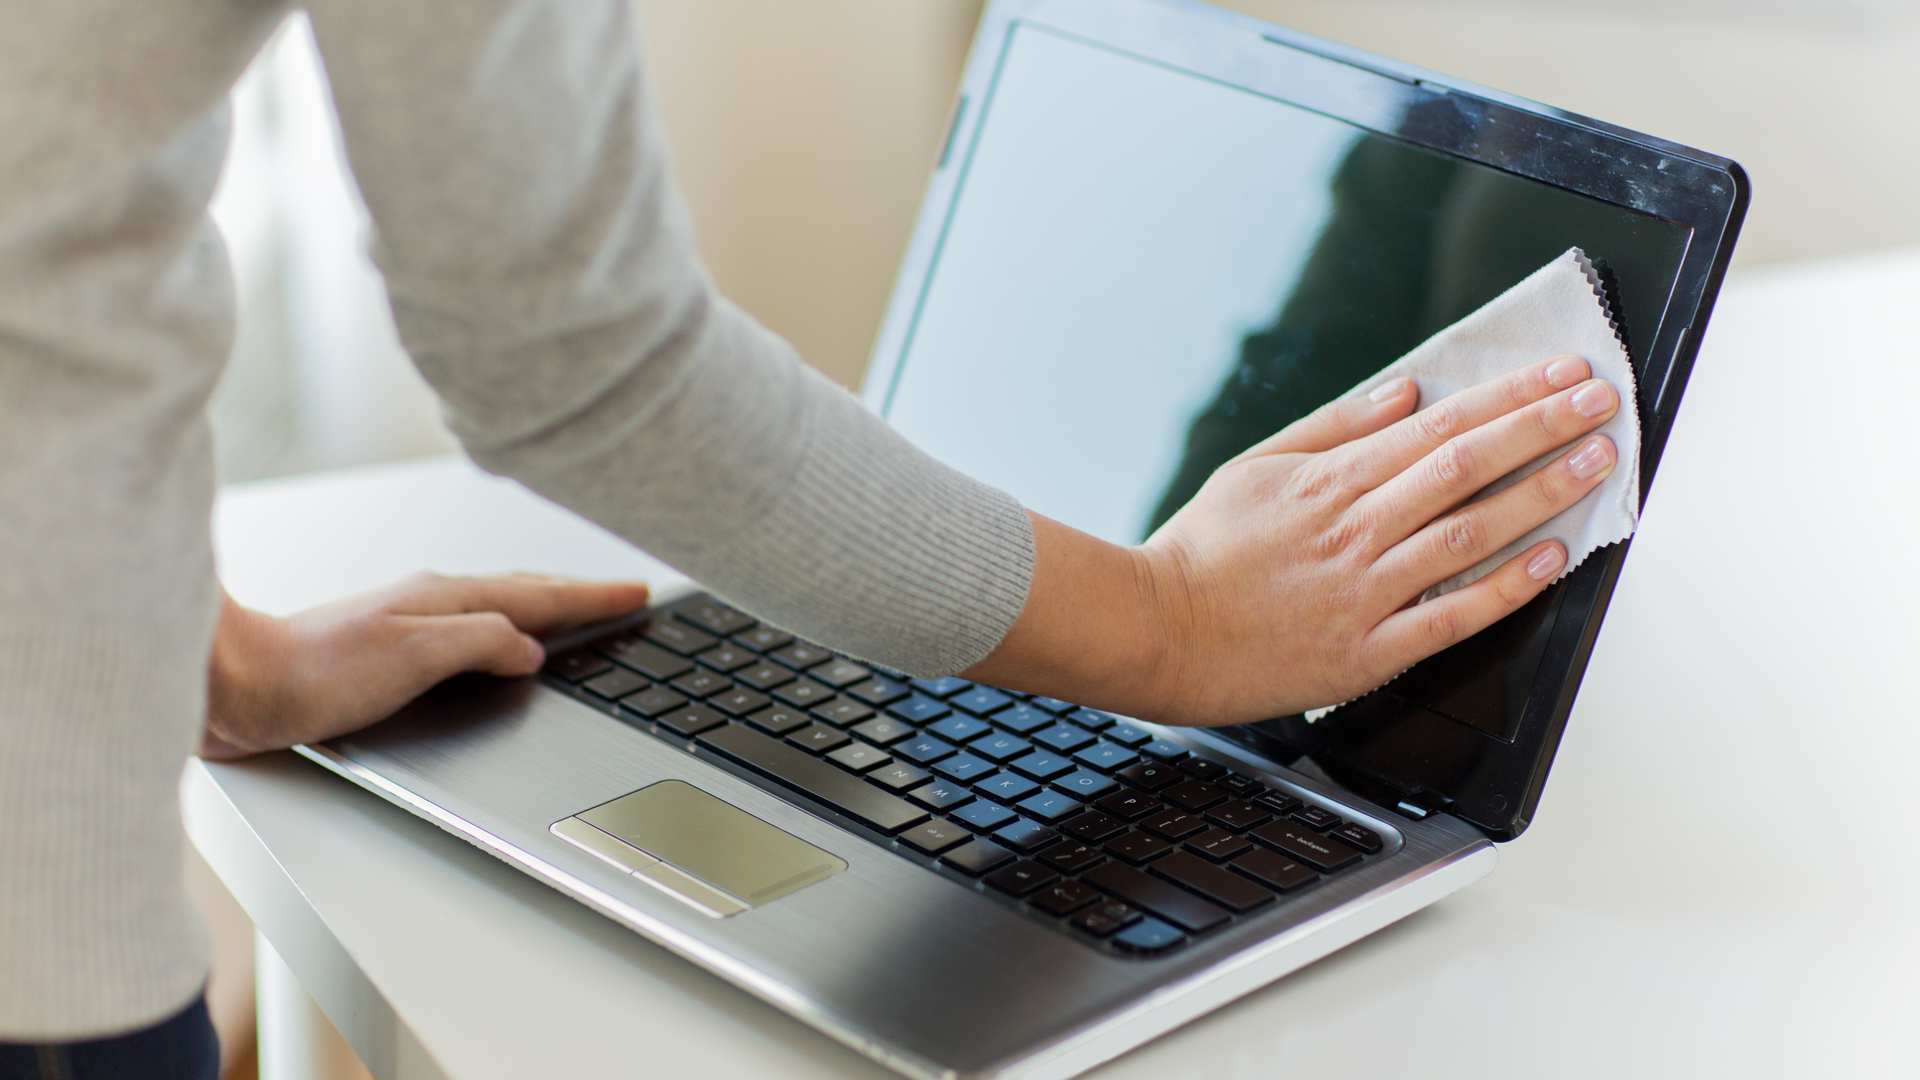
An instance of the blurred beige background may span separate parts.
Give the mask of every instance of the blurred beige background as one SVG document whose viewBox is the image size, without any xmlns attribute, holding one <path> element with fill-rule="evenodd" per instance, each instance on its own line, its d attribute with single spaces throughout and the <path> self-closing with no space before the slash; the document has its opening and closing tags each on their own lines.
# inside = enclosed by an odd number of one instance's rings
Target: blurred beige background
<svg viewBox="0 0 1920 1080">
<path fill-rule="evenodd" d="M 1735 265 L 1746 267 L 1920 243 L 1914 178 L 1920 170 L 1920 0 L 1312 0 L 1233 0 L 1227 7 L 1737 159 L 1749 168 L 1757 194 Z M 937 150 L 980 4 L 970 0 L 638 0 L 650 69 L 704 254 L 722 288 L 840 383 L 857 386 Z M 234 146 L 216 210 L 234 259 L 241 306 L 239 342 L 214 406 L 221 467 L 230 482 L 450 450 L 433 398 L 410 368 L 387 319 L 381 283 L 364 256 L 365 214 L 339 165 L 322 81 L 302 24 L 294 20 L 236 89 Z M 212 989 L 237 1076 L 251 1071 L 251 927 L 197 859 L 194 880 L 220 940 Z"/>
</svg>

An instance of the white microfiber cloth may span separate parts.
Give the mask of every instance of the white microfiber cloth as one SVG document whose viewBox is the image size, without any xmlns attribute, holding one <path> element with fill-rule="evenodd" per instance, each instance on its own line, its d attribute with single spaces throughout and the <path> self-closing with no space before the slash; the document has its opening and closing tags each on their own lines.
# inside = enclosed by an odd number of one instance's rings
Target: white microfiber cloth
<svg viewBox="0 0 1920 1080">
<path fill-rule="evenodd" d="M 1436 585 L 1422 597 L 1423 601 L 1471 584 L 1542 539 L 1559 539 L 1569 552 L 1563 577 L 1595 550 L 1630 537 L 1638 526 L 1640 437 L 1634 376 L 1626 350 L 1616 333 L 1599 274 L 1582 251 L 1574 247 L 1489 303 L 1430 339 L 1344 396 L 1366 393 L 1390 379 L 1405 376 L 1416 381 L 1422 410 L 1453 394 L 1534 363 L 1572 354 L 1588 361 L 1593 377 L 1609 382 L 1617 392 L 1623 407 L 1596 432 L 1611 437 L 1619 455 L 1614 471 L 1579 502 L 1475 566 Z M 1473 498 L 1481 500 L 1523 479 L 1567 450 L 1562 446 L 1494 482 Z"/>
</svg>

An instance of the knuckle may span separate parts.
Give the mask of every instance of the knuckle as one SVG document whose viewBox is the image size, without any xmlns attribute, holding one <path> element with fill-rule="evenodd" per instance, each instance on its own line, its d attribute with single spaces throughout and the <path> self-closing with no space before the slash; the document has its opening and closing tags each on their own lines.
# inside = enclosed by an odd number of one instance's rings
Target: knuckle
<svg viewBox="0 0 1920 1080">
<path fill-rule="evenodd" d="M 1485 548 L 1486 528 L 1480 515 L 1472 512 L 1463 512 L 1454 515 L 1442 524 L 1440 538 L 1445 549 L 1450 555 L 1463 559 L 1469 559 L 1478 555 Z"/>
<path fill-rule="evenodd" d="M 1461 618 L 1458 607 L 1452 604 L 1430 603 L 1425 606 L 1429 609 L 1425 615 L 1426 638 L 1433 647 L 1441 648 L 1460 640 Z"/>
<path fill-rule="evenodd" d="M 1415 431 L 1427 441 L 1442 442 L 1451 438 L 1464 429 L 1465 417 L 1459 405 L 1450 399 L 1445 399 L 1415 415 Z"/>
<path fill-rule="evenodd" d="M 1436 449 L 1432 455 L 1431 474 L 1436 483 L 1447 489 L 1454 489 L 1470 485 L 1477 471 L 1476 455 L 1472 447 L 1463 440 L 1456 438 L 1448 441 Z"/>
</svg>

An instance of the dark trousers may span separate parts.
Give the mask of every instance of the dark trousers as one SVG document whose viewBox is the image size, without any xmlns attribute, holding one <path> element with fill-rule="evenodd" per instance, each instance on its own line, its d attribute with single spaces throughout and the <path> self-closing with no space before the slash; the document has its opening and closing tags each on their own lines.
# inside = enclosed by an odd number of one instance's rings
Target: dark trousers
<svg viewBox="0 0 1920 1080">
<path fill-rule="evenodd" d="M 174 1016 L 154 1026 L 123 1035 L 79 1042 L 36 1044 L 0 1042 L 0 1080 L 217 1080 L 219 1068 L 218 1043 L 203 996 Z"/>
</svg>

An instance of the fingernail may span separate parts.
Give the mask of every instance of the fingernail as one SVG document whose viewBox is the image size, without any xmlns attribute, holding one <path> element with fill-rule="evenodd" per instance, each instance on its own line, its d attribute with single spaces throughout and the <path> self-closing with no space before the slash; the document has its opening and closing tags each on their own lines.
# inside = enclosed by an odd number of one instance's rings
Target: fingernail
<svg viewBox="0 0 1920 1080">
<path fill-rule="evenodd" d="M 1613 401 L 1611 388 L 1606 383 L 1596 380 L 1576 391 L 1570 400 L 1574 411 L 1580 415 L 1589 418 L 1601 415 L 1610 409 Z"/>
<path fill-rule="evenodd" d="M 1549 364 L 1544 373 L 1548 383 L 1556 388 L 1561 389 L 1574 385 L 1588 376 L 1588 367 L 1584 360 L 1571 356 L 1558 359 Z"/>
<path fill-rule="evenodd" d="M 1526 567 L 1527 572 L 1534 581 L 1543 580 L 1558 572 L 1564 563 L 1563 553 L 1558 546 L 1549 546 L 1529 561 Z"/>
<path fill-rule="evenodd" d="M 1568 459 L 1567 466 L 1572 476 L 1578 480 L 1590 479 L 1610 465 L 1612 458 L 1603 440 L 1595 439 L 1583 446 Z"/>
<path fill-rule="evenodd" d="M 1409 385 L 1410 380 L 1404 377 L 1392 379 L 1369 392 L 1368 397 L 1373 403 L 1382 403 L 1399 397 Z"/>
<path fill-rule="evenodd" d="M 545 656 L 544 649 L 538 641 L 529 637 L 525 641 L 528 665 L 534 669 L 538 669 L 544 662 Z"/>
</svg>

